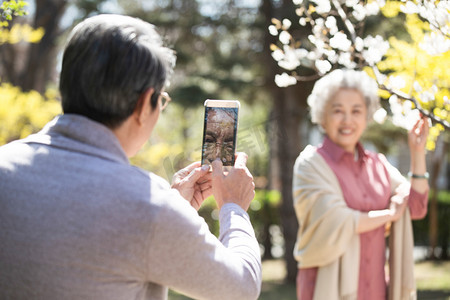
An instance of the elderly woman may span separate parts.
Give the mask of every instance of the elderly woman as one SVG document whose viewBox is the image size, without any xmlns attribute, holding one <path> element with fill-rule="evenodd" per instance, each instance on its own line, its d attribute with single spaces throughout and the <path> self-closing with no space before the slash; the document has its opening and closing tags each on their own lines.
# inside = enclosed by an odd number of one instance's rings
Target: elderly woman
<svg viewBox="0 0 450 300">
<path fill-rule="evenodd" d="M 415 299 L 415 286 L 413 272 L 413 243 L 411 219 L 423 218 L 427 212 L 428 187 L 425 157 L 425 145 L 428 132 L 428 121 L 421 118 L 407 136 L 411 157 L 409 182 L 387 160 L 384 155 L 368 151 L 359 141 L 379 102 L 376 83 L 365 73 L 351 70 L 335 70 L 318 81 L 308 99 L 313 123 L 318 123 L 325 134 L 322 144 L 317 147 L 307 146 L 297 158 L 294 169 L 293 190 L 295 211 L 300 225 L 294 254 L 298 262 L 297 299 L 365 299 Z M 386 251 L 385 232 L 389 232 L 389 276 L 385 276 Z"/>
</svg>

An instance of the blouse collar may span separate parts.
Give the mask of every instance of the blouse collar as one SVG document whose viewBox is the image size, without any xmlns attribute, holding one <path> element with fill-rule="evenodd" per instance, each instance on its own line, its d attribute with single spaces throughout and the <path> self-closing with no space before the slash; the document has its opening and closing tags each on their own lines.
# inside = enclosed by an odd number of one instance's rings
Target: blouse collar
<svg viewBox="0 0 450 300">
<path fill-rule="evenodd" d="M 324 140 L 321 146 L 321 147 L 334 161 L 338 162 L 346 156 L 352 155 L 354 155 L 346 151 L 341 147 L 336 144 L 327 136 L 325 136 Z M 366 159 L 367 155 L 367 154 L 364 148 L 360 142 L 358 142 L 356 146 L 356 150 L 355 161 L 359 161 L 360 160 L 362 161 Z"/>
</svg>

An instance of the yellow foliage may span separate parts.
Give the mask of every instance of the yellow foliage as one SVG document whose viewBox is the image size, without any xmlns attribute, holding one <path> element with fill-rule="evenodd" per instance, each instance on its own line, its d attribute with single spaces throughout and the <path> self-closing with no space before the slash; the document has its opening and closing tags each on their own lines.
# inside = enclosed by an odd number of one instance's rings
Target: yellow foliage
<svg viewBox="0 0 450 300">
<path fill-rule="evenodd" d="M 57 115 L 61 113 L 61 107 L 60 102 L 55 98 L 45 98 L 38 93 L 34 91 L 23 93 L 19 88 L 7 83 L 1 83 L 0 88 L 0 145 L 4 144 L 16 139 L 24 138 L 30 134 L 38 131 L 49 121 Z"/>
<path fill-rule="evenodd" d="M 382 8 L 381 6 L 381 11 L 384 16 L 390 18 L 396 17 L 399 13 L 400 11 L 400 7 L 402 3 L 398 1 L 390 1 L 388 0 Z"/>
<path fill-rule="evenodd" d="M 159 142 L 154 144 L 150 142 L 144 146 L 139 153 L 130 160 L 132 164 L 151 171 L 156 173 L 161 176 L 166 177 L 166 179 L 170 181 L 171 177 L 172 177 L 174 172 L 178 171 L 181 167 L 185 167 L 185 165 L 178 167 L 176 159 L 183 151 L 183 147 L 179 144 L 171 144 L 164 142 Z M 184 155 L 182 159 L 185 159 Z"/>
<path fill-rule="evenodd" d="M 445 100 L 450 98 L 450 51 L 439 55 L 431 55 L 421 48 L 421 44 L 423 41 L 426 33 L 430 31 L 428 24 L 420 20 L 417 15 L 407 15 L 406 23 L 405 25 L 412 41 L 411 43 L 392 37 L 389 40 L 391 47 L 387 53 L 385 59 L 377 65 L 379 69 L 392 75 L 402 77 L 405 81 L 405 87 L 401 90 L 405 93 L 410 95 L 419 101 L 421 107 L 427 110 L 431 110 L 436 116 L 444 120 L 450 121 L 450 115 Z M 429 139 L 427 145 L 428 150 L 434 150 L 436 140 L 439 135 L 444 129 L 440 124 L 434 124 L 430 131 Z M 438 91 L 435 95 L 435 99 L 430 101 L 429 99 L 421 99 L 421 92 L 426 91 L 430 91 L 434 85 L 438 87 Z M 422 89 L 420 92 L 414 89 L 414 82 L 418 82 Z"/>
<path fill-rule="evenodd" d="M 33 29 L 30 25 L 26 24 L 14 24 L 10 30 L 0 27 L 0 45 L 6 43 L 15 44 L 23 41 L 31 43 L 38 43 L 42 38 L 44 34 L 44 29 L 42 28 Z"/>
</svg>

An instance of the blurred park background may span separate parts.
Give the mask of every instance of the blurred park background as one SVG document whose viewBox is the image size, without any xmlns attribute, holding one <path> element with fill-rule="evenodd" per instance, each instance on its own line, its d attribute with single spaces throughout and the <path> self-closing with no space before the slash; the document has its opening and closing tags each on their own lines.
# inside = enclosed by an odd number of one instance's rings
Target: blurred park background
<svg viewBox="0 0 450 300">
<path fill-rule="evenodd" d="M 307 44 L 312 28 L 302 24 L 299 10 L 310 9 L 313 14 L 321 1 L 275 0 L 33 0 L 27 1 L 2 1 L 0 32 L 0 145 L 36 132 L 47 122 L 60 113 L 58 86 L 58 74 L 61 62 L 61 52 L 70 29 L 85 17 L 103 13 L 119 13 L 138 17 L 156 25 L 166 44 L 177 51 L 177 65 L 168 90 L 173 101 L 161 116 L 155 132 L 143 150 L 130 162 L 170 180 L 175 171 L 200 158 L 203 117 L 203 103 L 205 99 L 238 99 L 241 103 L 240 119 L 237 148 L 249 155 L 248 167 L 254 176 L 257 190 L 249 211 L 261 248 L 264 281 L 261 299 L 295 299 L 296 264 L 292 256 L 297 228 L 291 193 L 292 169 L 296 157 L 307 144 L 319 144 L 322 135 L 310 122 L 306 101 L 314 83 L 320 76 L 320 67 L 298 65 L 289 71 L 297 77 L 296 83 L 285 87 L 275 84 L 276 75 L 284 72 L 273 53 L 287 44 L 278 33 L 289 30 L 291 42 L 295 39 L 296 47 Z M 416 268 L 415 274 L 419 291 L 419 299 L 450 299 L 450 150 L 450 130 L 445 126 L 450 119 L 449 87 L 450 83 L 450 54 L 448 50 L 433 56 L 432 62 L 423 67 L 416 63 L 426 56 L 410 50 L 418 48 L 417 34 L 428 29 L 427 19 L 419 16 L 413 23 L 406 14 L 400 14 L 398 7 L 406 1 L 386 1 L 384 10 L 360 20 L 359 35 L 378 35 L 389 41 L 392 49 L 396 48 L 398 52 L 388 52 L 378 66 L 383 74 L 400 74 L 422 78 L 422 86 L 437 84 L 437 96 L 420 102 L 427 111 L 441 118 L 443 126 L 434 121 L 429 145 L 428 162 L 431 189 L 429 209 L 426 219 L 414 222 Z M 367 148 L 384 153 L 392 163 L 404 174 L 408 173 L 409 163 L 406 131 L 388 119 L 383 124 L 373 123 L 366 131 L 363 142 Z M 208 199 L 199 211 L 214 233 L 218 233 L 217 212 L 213 199 Z M 389 112 L 388 95 L 381 93 L 383 106 Z M 171 290 L 169 299 L 186 299 Z M 450 32 L 444 32 L 444 45 L 450 43 Z M 449 9 L 443 10 L 444 17 L 450 14 Z M 279 31 L 268 30 L 273 25 Z"/>
</svg>

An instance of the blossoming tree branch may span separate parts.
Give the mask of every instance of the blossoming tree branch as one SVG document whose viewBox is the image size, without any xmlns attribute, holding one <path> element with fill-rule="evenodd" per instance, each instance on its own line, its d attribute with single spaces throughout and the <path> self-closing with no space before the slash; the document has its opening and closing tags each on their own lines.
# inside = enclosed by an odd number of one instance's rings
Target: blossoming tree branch
<svg viewBox="0 0 450 300">
<path fill-rule="evenodd" d="M 285 72 L 275 76 L 275 82 L 280 88 L 295 84 L 299 81 L 315 79 L 337 68 L 361 69 L 369 73 L 377 82 L 380 89 L 380 97 L 388 99 L 389 105 L 385 105 L 394 124 L 409 130 L 421 114 L 429 117 L 433 121 L 427 149 L 434 150 L 436 138 L 444 131 L 450 129 L 450 1 L 410 0 L 395 1 L 375 0 L 370 1 L 348 0 L 292 0 L 296 6 L 297 22 L 309 32 L 306 38 L 294 37 L 293 20 L 285 19 L 281 20 L 273 19 L 268 31 L 273 35 L 278 37 L 278 43 L 271 45 L 272 57 Z M 373 29 L 369 34 L 367 29 L 370 23 L 378 22 L 383 18 L 393 21 L 399 20 L 409 34 L 404 40 L 394 36 L 382 37 L 383 32 L 373 35 Z M 382 123 L 389 114 L 383 107 L 375 113 L 375 121 Z M 299 67 L 310 69 L 314 75 L 301 77 L 297 72 Z"/>
</svg>

